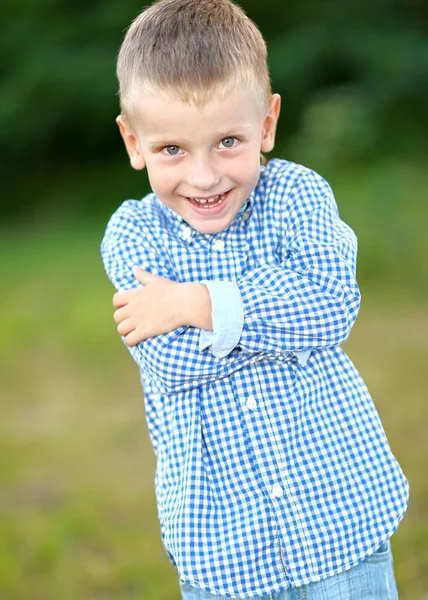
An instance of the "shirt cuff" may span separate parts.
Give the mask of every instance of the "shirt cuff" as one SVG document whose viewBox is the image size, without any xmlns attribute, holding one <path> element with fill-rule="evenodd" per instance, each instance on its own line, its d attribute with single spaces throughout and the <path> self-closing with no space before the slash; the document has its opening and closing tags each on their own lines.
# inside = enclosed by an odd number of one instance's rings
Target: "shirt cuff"
<svg viewBox="0 0 428 600">
<path fill-rule="evenodd" d="M 244 307 L 239 288 L 236 283 L 224 281 L 201 281 L 207 288 L 211 297 L 212 309 L 212 313 L 213 331 L 201 330 L 199 341 L 199 349 L 201 352 L 209 347 L 212 354 L 217 358 L 224 358 L 235 348 L 241 336 L 244 322 Z"/>
<path fill-rule="evenodd" d="M 311 353 L 311 349 L 306 351 L 294 352 L 295 355 L 297 360 L 301 366 L 305 366 L 308 360 Z"/>
</svg>

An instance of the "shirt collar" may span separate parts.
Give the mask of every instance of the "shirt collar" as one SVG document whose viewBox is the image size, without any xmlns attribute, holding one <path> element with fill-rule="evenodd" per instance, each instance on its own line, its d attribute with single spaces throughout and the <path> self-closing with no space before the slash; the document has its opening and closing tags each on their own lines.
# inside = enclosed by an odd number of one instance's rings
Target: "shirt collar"
<svg viewBox="0 0 428 600">
<path fill-rule="evenodd" d="M 173 231 L 184 241 L 189 243 L 196 237 L 212 238 L 216 236 L 220 236 L 226 233 L 236 226 L 236 224 L 248 222 L 252 211 L 252 200 L 255 193 L 255 189 L 239 211 L 232 222 L 227 229 L 216 234 L 203 234 L 197 231 L 188 224 L 183 218 L 170 208 L 164 204 L 155 196 L 159 206 L 168 219 Z"/>
</svg>

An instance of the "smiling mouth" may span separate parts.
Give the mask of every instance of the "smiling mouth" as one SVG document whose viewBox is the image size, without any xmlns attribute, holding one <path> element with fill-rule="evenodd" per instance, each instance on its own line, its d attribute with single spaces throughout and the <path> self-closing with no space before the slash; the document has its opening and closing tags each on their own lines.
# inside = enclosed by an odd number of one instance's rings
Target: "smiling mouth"
<svg viewBox="0 0 428 600">
<path fill-rule="evenodd" d="M 204 208 L 211 208 L 221 204 L 224 200 L 228 192 L 211 197 L 209 198 L 198 198 L 186 197 L 188 201 L 189 201 L 199 207 Z"/>
</svg>

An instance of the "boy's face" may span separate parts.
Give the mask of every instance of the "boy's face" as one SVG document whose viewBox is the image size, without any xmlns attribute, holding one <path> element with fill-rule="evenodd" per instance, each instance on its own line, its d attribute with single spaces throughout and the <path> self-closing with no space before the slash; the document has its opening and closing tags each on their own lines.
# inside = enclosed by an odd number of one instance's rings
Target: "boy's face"
<svg viewBox="0 0 428 600">
<path fill-rule="evenodd" d="M 177 213 L 197 231 L 207 234 L 220 232 L 229 226 L 256 186 L 260 172 L 260 152 L 269 152 L 273 148 L 277 121 L 280 108 L 280 96 L 273 95 L 268 111 L 262 115 L 253 92 L 240 89 L 223 96 L 214 96 L 202 105 L 189 104 L 174 98 L 152 92 L 143 95 L 138 108 L 138 127 L 131 130 L 121 115 L 117 119 L 132 165 L 136 169 L 147 168 L 152 189 L 160 201 Z"/>
</svg>

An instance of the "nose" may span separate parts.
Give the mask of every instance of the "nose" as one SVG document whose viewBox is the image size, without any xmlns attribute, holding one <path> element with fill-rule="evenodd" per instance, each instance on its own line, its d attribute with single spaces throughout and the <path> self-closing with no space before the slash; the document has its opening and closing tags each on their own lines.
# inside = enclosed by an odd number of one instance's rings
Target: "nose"
<svg viewBox="0 0 428 600">
<path fill-rule="evenodd" d="M 190 167 L 187 178 L 188 182 L 191 187 L 200 190 L 207 191 L 217 186 L 220 181 L 220 175 L 211 160 L 209 156 L 204 157 L 200 156 L 195 158 Z"/>
</svg>

